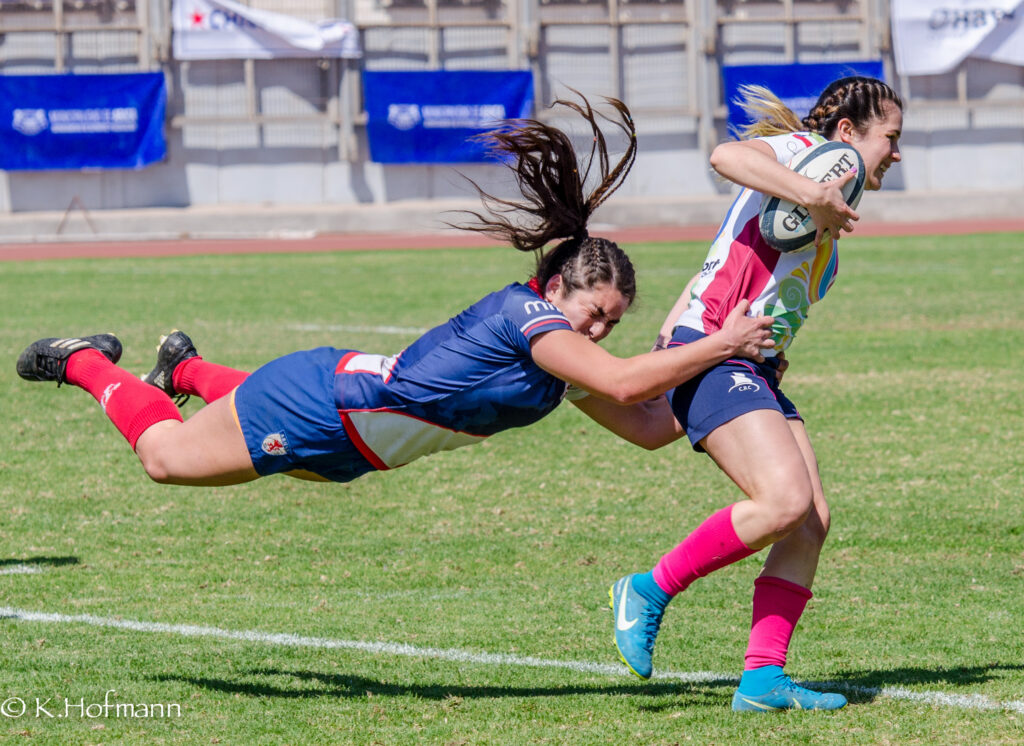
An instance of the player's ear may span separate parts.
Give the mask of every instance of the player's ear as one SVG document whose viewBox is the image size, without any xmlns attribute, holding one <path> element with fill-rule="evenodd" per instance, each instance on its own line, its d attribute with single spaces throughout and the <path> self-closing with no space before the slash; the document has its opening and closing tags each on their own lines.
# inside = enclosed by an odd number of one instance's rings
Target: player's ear
<svg viewBox="0 0 1024 746">
<path fill-rule="evenodd" d="M 851 143 L 856 133 L 856 129 L 853 122 L 848 118 L 844 117 L 837 123 L 835 132 L 839 140 L 845 143 Z"/>
<path fill-rule="evenodd" d="M 558 272 L 547 280 L 544 291 L 544 296 L 546 300 L 551 300 L 552 296 L 559 295 L 562 289 L 563 281 L 562 277 Z"/>
</svg>

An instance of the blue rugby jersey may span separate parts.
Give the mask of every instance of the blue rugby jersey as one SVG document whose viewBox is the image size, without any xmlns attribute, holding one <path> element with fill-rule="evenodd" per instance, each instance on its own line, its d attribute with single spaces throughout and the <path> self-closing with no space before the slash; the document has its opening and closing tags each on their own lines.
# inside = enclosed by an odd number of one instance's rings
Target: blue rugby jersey
<svg viewBox="0 0 1024 746">
<path fill-rule="evenodd" d="M 527 286 L 515 283 L 484 298 L 426 334 L 397 355 L 390 357 L 354 352 L 347 353 L 336 366 L 335 401 L 348 434 L 363 455 L 378 469 L 394 468 L 429 454 L 471 444 L 502 430 L 532 424 L 552 411 L 565 396 L 567 384 L 533 363 L 529 341 L 540 333 L 560 329 L 573 330 L 565 315 Z"/>
</svg>

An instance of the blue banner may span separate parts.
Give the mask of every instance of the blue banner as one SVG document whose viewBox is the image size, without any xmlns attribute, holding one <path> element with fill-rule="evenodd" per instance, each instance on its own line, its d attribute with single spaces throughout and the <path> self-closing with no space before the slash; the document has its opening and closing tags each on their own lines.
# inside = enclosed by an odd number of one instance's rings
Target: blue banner
<svg viewBox="0 0 1024 746">
<path fill-rule="evenodd" d="M 138 169 L 166 157 L 166 146 L 163 129 L 166 100 L 164 74 L 157 72 L 128 74 L 80 74 L 0 76 L 0 170 L 35 170 L 107 168 Z"/>
<path fill-rule="evenodd" d="M 728 123 L 731 129 L 740 128 L 752 122 L 735 102 L 739 97 L 738 87 L 745 84 L 761 85 L 771 90 L 799 117 L 804 117 L 816 102 L 821 92 L 833 81 L 846 76 L 864 76 L 883 79 L 883 64 L 881 60 L 869 60 L 852 62 L 767 65 L 722 66 L 723 96 L 728 106 Z"/>
<path fill-rule="evenodd" d="M 363 71 L 365 109 L 368 115 L 367 129 L 371 160 L 382 163 L 453 163 L 492 161 L 481 143 L 469 141 L 472 136 L 493 129 L 504 120 L 532 117 L 533 97 L 532 72 L 526 71 Z"/>
</svg>

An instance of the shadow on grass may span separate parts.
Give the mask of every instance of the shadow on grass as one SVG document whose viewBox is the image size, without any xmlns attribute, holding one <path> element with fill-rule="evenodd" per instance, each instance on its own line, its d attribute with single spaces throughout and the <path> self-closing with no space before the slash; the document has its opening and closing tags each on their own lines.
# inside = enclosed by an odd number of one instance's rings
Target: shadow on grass
<svg viewBox="0 0 1024 746">
<path fill-rule="evenodd" d="M 1011 664 L 993 663 L 985 666 L 956 666 L 932 668 L 916 667 L 904 667 L 881 671 L 850 671 L 829 682 L 839 687 L 852 703 L 862 703 L 874 701 L 887 686 L 899 688 L 920 685 L 930 686 L 943 685 L 953 689 L 987 682 L 997 678 L 1000 671 L 1017 672 L 1024 671 L 1024 664 Z"/>
<path fill-rule="evenodd" d="M 683 697 L 693 702 L 672 701 L 671 707 L 676 708 L 683 704 L 721 704 L 721 700 L 731 698 L 736 682 L 732 677 L 695 683 L 677 682 L 656 682 L 647 684 L 575 685 L 540 687 L 446 685 L 440 684 L 403 684 L 384 682 L 352 675 L 273 669 L 255 669 L 241 674 L 237 680 L 200 677 L 165 675 L 151 677 L 154 681 L 184 683 L 210 690 L 247 696 L 297 699 L 322 697 L 363 698 L 370 696 L 409 696 L 432 700 L 443 700 L 455 698 L 547 697 L 581 695 L 630 695 Z M 259 679 L 292 679 L 291 685 Z M 727 693 L 715 692 L 715 687 L 727 687 Z M 646 709 L 661 709 L 655 705 Z"/>
<path fill-rule="evenodd" d="M 79 564 L 79 559 L 74 556 L 50 557 L 52 556 L 38 556 L 23 559 L 11 558 L 0 559 L 0 567 L 15 566 L 19 566 L 23 565 L 28 566 L 56 566 L 75 565 Z"/>
<path fill-rule="evenodd" d="M 688 706 L 720 706 L 731 699 L 737 679 L 729 677 L 698 682 L 657 681 L 645 684 L 577 685 L 539 687 L 446 685 L 440 684 L 397 684 L 351 675 L 275 669 L 269 668 L 244 671 L 235 679 L 166 675 L 156 676 L 152 680 L 178 682 L 214 691 L 249 696 L 295 699 L 325 697 L 360 698 L 371 696 L 409 696 L 438 701 L 453 698 L 545 697 L 583 695 L 634 695 L 648 698 L 673 697 L 671 702 L 650 701 L 639 707 L 647 712 Z M 1000 671 L 1016 672 L 1024 670 L 1024 665 L 995 663 L 987 666 L 935 668 L 898 668 L 885 671 L 853 671 L 823 684 L 825 689 L 840 690 L 853 703 L 869 703 L 881 696 L 887 687 L 942 684 L 952 689 L 987 682 L 997 677 Z M 818 682 L 806 682 L 816 688 Z"/>
</svg>

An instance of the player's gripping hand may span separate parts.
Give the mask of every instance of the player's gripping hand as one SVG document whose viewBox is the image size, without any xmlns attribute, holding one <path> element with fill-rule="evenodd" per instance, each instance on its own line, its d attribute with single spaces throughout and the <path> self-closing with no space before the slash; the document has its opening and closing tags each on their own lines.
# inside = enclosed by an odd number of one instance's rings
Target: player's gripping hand
<svg viewBox="0 0 1024 746">
<path fill-rule="evenodd" d="M 765 361 L 761 350 L 773 347 L 775 342 L 771 335 L 771 327 L 774 319 L 769 316 L 749 316 L 750 306 L 749 300 L 742 299 L 726 318 L 721 329 L 733 351 L 734 355 L 760 362 Z"/>
<path fill-rule="evenodd" d="M 659 334 L 655 342 L 652 347 L 651 352 L 667 349 L 668 344 L 671 338 L 663 334 Z"/>
<path fill-rule="evenodd" d="M 854 221 L 859 220 L 859 215 L 847 205 L 842 191 L 846 184 L 857 176 L 857 168 L 852 169 L 835 180 L 815 184 L 815 196 L 805 205 L 817 229 L 813 246 L 820 246 L 826 230 L 832 238 L 839 239 L 842 231 L 852 232 Z"/>
<path fill-rule="evenodd" d="M 777 380 L 781 383 L 784 374 L 788 368 L 790 363 L 783 352 L 778 352 L 775 357 L 778 362 L 778 366 L 776 370 L 776 374 Z"/>
</svg>

